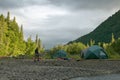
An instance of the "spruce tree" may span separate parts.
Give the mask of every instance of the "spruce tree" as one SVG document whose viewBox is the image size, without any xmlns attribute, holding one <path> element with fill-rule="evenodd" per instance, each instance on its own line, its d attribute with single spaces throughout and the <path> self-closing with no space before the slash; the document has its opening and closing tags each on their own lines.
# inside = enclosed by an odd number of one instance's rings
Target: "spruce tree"
<svg viewBox="0 0 120 80">
<path fill-rule="evenodd" d="M 24 39 L 23 29 L 23 25 L 21 25 L 20 32 L 20 37 L 19 37 L 22 42 Z"/>
<path fill-rule="evenodd" d="M 36 34 L 36 38 L 35 43 L 36 41 L 36 47 L 38 47 L 38 42 L 39 38 L 38 40 L 38 34 Z"/>
<path fill-rule="evenodd" d="M 111 43 L 114 43 L 115 42 L 115 38 L 113 32 L 112 35 Z"/>
<path fill-rule="evenodd" d="M 0 52 L 1 55 L 5 55 L 7 52 L 6 47 L 8 47 L 7 42 L 8 44 L 6 35 L 7 33 L 7 22 L 6 24 L 5 19 L 3 15 L 1 15 L 0 18 L 0 48 L 1 54 Z"/>
</svg>

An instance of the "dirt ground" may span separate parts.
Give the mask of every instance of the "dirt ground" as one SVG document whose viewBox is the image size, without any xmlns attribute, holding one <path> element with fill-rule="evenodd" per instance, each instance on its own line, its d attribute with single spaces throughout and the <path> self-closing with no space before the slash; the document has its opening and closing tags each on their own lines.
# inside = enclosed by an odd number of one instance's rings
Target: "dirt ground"
<svg viewBox="0 0 120 80">
<path fill-rule="evenodd" d="M 99 75 L 110 74 L 120 74 L 120 60 L 83 60 L 79 61 L 71 60 L 67 61 L 61 60 L 42 60 L 38 62 L 34 62 L 33 60 L 27 59 L 0 59 L 0 80 L 68 80 L 72 78 L 78 77 L 91 76 Z"/>
</svg>

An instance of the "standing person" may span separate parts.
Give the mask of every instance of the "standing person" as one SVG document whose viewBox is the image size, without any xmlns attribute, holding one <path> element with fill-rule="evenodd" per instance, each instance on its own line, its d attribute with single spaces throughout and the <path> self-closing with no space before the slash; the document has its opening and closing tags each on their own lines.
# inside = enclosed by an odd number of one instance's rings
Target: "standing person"
<svg viewBox="0 0 120 80">
<path fill-rule="evenodd" d="M 39 61 L 39 55 L 38 48 L 36 48 L 35 51 L 34 61 Z"/>
</svg>

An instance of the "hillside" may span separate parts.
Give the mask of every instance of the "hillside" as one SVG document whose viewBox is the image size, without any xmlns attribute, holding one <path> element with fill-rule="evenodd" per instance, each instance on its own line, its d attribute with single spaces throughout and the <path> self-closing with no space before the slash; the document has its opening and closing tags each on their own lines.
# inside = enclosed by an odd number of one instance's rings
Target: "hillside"
<svg viewBox="0 0 120 80">
<path fill-rule="evenodd" d="M 97 28 L 88 34 L 85 35 L 75 40 L 70 42 L 70 43 L 75 42 L 82 42 L 86 44 L 90 42 L 91 38 L 93 41 L 94 39 L 96 43 L 101 42 L 110 42 L 111 40 L 111 36 L 113 32 L 115 39 L 119 37 L 120 37 L 120 9 L 119 11 L 115 13 L 115 14 L 111 16 L 106 20 L 100 24 Z"/>
</svg>

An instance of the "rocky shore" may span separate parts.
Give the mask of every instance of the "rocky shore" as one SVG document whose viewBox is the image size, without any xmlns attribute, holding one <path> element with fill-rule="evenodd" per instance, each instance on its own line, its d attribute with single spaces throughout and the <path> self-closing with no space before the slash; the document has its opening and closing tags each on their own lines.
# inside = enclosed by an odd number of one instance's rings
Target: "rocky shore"
<svg viewBox="0 0 120 80">
<path fill-rule="evenodd" d="M 78 77 L 91 76 L 99 75 L 110 74 L 119 74 L 120 72 L 120 60 L 82 60 L 78 61 L 74 60 L 42 60 L 38 62 L 34 62 L 33 60 L 27 59 L 0 59 L 0 80 L 68 80 L 72 78 Z"/>
</svg>

